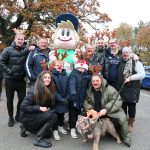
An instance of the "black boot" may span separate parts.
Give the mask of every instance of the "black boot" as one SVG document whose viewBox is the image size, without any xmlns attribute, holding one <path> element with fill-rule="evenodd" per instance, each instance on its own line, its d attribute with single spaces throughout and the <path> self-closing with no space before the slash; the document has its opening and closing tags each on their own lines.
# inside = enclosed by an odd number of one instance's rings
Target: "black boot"
<svg viewBox="0 0 150 150">
<path fill-rule="evenodd" d="M 14 125 L 14 118 L 13 117 L 9 117 L 8 125 L 9 127 L 13 127 Z"/>
<path fill-rule="evenodd" d="M 20 136 L 23 137 L 27 137 L 26 130 L 23 125 L 22 123 L 20 126 L 21 131 L 20 132 Z"/>
<path fill-rule="evenodd" d="M 44 137 L 46 139 L 53 137 L 52 136 L 52 129 L 49 129 L 46 133 Z"/>
<path fill-rule="evenodd" d="M 48 123 L 45 123 L 43 127 L 38 131 L 37 136 L 34 142 L 35 147 L 36 146 L 38 146 L 42 147 L 47 148 L 52 146 L 52 144 L 47 142 L 47 141 L 44 140 L 44 137 L 46 133 L 49 129 L 50 127 L 50 123 L 46 122 Z"/>
<path fill-rule="evenodd" d="M 16 114 L 15 119 L 17 122 L 20 122 L 20 110 L 17 110 Z"/>
<path fill-rule="evenodd" d="M 1 92 L 0 94 L 0 102 L 1 100 Z"/>
</svg>

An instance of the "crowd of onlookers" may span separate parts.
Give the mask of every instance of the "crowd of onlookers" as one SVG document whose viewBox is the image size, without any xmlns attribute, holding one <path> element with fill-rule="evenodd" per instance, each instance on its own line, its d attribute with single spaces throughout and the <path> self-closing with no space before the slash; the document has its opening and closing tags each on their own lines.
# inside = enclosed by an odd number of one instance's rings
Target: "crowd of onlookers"
<svg viewBox="0 0 150 150">
<path fill-rule="evenodd" d="M 50 137 L 53 132 L 54 140 L 60 140 L 61 138 L 59 132 L 63 134 L 67 134 L 67 131 L 64 127 L 64 116 L 67 112 L 69 116 L 68 121 L 70 132 L 72 138 L 78 138 L 76 131 L 76 122 L 79 114 L 89 111 L 96 114 L 97 117 L 109 117 L 116 127 L 121 129 L 121 135 L 128 146 L 131 146 L 131 133 L 136 115 L 136 104 L 139 100 L 140 86 L 140 80 L 145 76 L 143 66 L 139 59 L 132 51 L 131 47 L 125 47 L 120 49 L 116 39 L 110 39 L 107 45 L 104 39 L 98 39 L 95 44 L 85 44 L 85 51 L 88 55 L 87 59 L 82 58 L 75 61 L 73 71 L 72 69 L 69 75 L 64 68 L 64 64 L 63 59 L 61 59 L 56 56 L 55 61 L 51 62 L 50 57 L 52 52 L 50 48 L 48 48 L 48 41 L 44 38 L 39 38 L 37 45 L 29 48 L 25 44 L 25 36 L 22 34 L 16 34 L 15 38 L 11 45 L 4 49 L 1 54 L 0 61 L 0 97 L 2 90 L 2 84 L 3 74 L 4 74 L 6 93 L 8 114 L 9 118 L 8 123 L 8 127 L 13 127 L 16 121 L 21 122 L 21 136 L 27 136 L 26 131 L 37 134 L 33 145 L 44 147 L 50 147 L 51 143 L 45 142 L 44 137 Z M 18 98 L 17 109 L 14 119 L 14 108 L 13 103 L 15 90 L 17 93 Z M 25 76 L 30 80 L 30 89 L 26 94 L 26 85 Z M 75 58 L 81 51 L 75 50 Z M 83 55 L 83 53 L 78 55 Z"/>
</svg>

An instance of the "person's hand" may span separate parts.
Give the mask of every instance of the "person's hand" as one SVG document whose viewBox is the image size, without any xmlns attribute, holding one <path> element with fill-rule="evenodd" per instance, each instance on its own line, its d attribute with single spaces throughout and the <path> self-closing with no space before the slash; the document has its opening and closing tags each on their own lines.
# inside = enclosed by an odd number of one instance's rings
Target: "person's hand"
<svg viewBox="0 0 150 150">
<path fill-rule="evenodd" d="M 99 117 L 104 116 L 106 115 L 107 111 L 106 109 L 104 109 L 100 110 L 100 112 L 98 114 Z"/>
<path fill-rule="evenodd" d="M 61 100 L 63 104 L 68 104 L 68 100 L 64 98 L 61 99 L 63 100 Z"/>
<path fill-rule="evenodd" d="M 55 53 L 57 52 L 55 51 L 51 51 L 49 54 L 49 58 L 50 62 L 56 61 L 57 59 L 55 55 L 57 55 Z"/>
<path fill-rule="evenodd" d="M 127 83 L 131 81 L 131 77 L 127 77 L 129 78 L 126 78 L 124 83 Z"/>
<path fill-rule="evenodd" d="M 29 46 L 29 51 L 33 51 L 35 48 L 35 46 Z"/>
<path fill-rule="evenodd" d="M 40 107 L 40 111 L 44 112 L 48 111 L 48 108 L 46 107 Z"/>
<path fill-rule="evenodd" d="M 134 54 L 132 56 L 133 60 L 137 61 L 138 60 L 140 59 L 138 55 Z"/>
</svg>

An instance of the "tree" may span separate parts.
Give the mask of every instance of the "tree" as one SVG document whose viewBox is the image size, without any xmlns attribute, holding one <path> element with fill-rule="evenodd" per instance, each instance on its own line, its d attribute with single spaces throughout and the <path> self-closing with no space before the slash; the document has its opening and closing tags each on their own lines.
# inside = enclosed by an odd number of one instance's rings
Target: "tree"
<svg viewBox="0 0 150 150">
<path fill-rule="evenodd" d="M 119 40 L 123 40 L 132 39 L 132 33 L 133 29 L 132 26 L 126 23 L 121 23 L 117 29 L 116 27 L 116 38 Z"/>
<path fill-rule="evenodd" d="M 107 14 L 99 12 L 99 9 L 100 5 L 98 1 L 99 0 L 45 0 L 0 0 L 0 41 L 2 41 L 2 43 L 6 43 L 8 45 L 12 41 L 14 34 L 12 30 L 14 28 L 21 28 L 25 26 L 27 30 L 26 33 L 27 37 L 34 35 L 35 33 L 40 35 L 41 36 L 44 32 L 48 38 L 51 34 L 52 33 L 55 26 L 54 24 L 56 16 L 61 13 L 66 12 L 70 12 L 77 16 L 79 18 L 80 24 L 80 28 L 82 28 L 82 23 L 86 23 L 92 27 L 93 29 L 95 23 L 103 23 L 107 22 L 111 20 Z"/>
<path fill-rule="evenodd" d="M 139 31 L 137 34 L 137 45 L 141 48 L 146 48 L 149 52 L 150 50 L 150 24 L 143 26 Z"/>
<path fill-rule="evenodd" d="M 131 46 L 132 45 L 133 47 L 134 40 L 133 31 L 133 27 L 130 25 L 126 23 L 121 23 L 117 29 L 116 27 L 116 39 L 117 39 L 120 46 L 121 47 L 127 46 Z"/>
<path fill-rule="evenodd" d="M 145 24 L 141 19 L 138 23 L 138 26 L 136 27 L 134 27 L 134 32 L 133 30 L 134 33 L 134 35 L 136 38 L 137 34 L 141 28 L 145 26 Z"/>
</svg>

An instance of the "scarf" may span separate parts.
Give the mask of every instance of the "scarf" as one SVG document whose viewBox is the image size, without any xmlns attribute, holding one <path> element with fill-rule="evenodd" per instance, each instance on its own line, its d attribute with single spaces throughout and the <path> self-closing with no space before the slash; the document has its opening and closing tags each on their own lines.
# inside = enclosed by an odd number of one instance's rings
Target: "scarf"
<svg viewBox="0 0 150 150">
<path fill-rule="evenodd" d="M 125 66 L 123 71 L 124 79 L 125 79 L 132 75 L 132 66 L 133 68 L 132 63 L 132 58 L 130 58 L 126 61 Z"/>
</svg>

